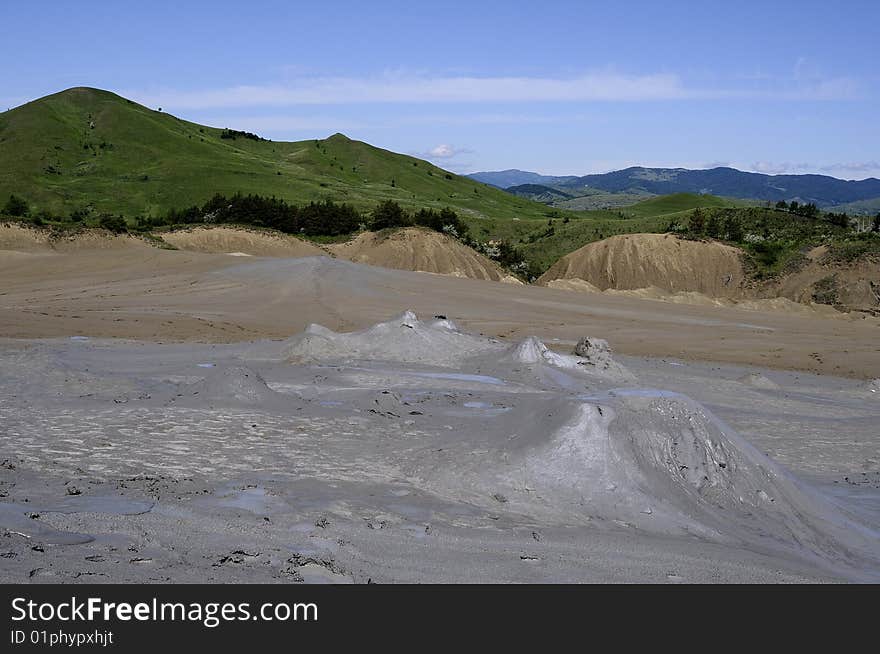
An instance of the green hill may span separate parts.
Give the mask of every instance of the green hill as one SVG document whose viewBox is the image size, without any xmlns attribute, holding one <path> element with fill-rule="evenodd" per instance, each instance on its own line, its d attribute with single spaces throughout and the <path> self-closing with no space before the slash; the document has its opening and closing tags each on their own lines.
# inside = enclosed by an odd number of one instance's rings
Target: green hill
<svg viewBox="0 0 880 654">
<path fill-rule="evenodd" d="M 32 211 L 45 210 L 57 214 L 88 207 L 100 212 L 122 213 L 127 216 L 152 215 L 202 202 L 216 193 L 232 194 L 236 192 L 275 196 L 297 204 L 327 198 L 368 210 L 384 199 L 394 199 L 406 208 L 451 206 L 469 219 L 544 218 L 547 207 L 448 172 L 425 161 L 383 150 L 336 134 L 326 139 L 295 142 L 274 142 L 249 138 L 241 132 L 231 134 L 237 138 L 221 138 L 225 130 L 198 125 L 135 103 L 110 92 L 87 88 L 73 88 L 29 103 L 0 114 L 0 199 L 14 193 L 27 201 Z"/>
<path fill-rule="evenodd" d="M 644 218 L 651 217 L 657 217 L 691 210 L 697 208 L 717 208 L 741 206 L 747 203 L 740 201 L 734 201 L 711 195 L 701 195 L 689 193 L 677 193 L 650 198 L 621 209 L 621 211 L 629 216 Z"/>
</svg>

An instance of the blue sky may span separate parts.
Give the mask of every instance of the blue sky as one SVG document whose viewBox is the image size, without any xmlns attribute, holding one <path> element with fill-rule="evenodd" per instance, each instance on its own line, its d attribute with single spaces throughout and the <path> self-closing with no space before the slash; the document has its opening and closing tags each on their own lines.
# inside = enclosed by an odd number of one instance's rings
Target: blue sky
<svg viewBox="0 0 880 654">
<path fill-rule="evenodd" d="M 258 132 L 272 139 L 294 140 L 327 136 L 337 131 L 394 151 L 420 155 L 456 172 L 518 168 L 552 174 L 601 172 L 631 165 L 701 167 L 724 165 L 769 173 L 819 173 L 854 179 L 880 175 L 878 2 L 592 2 L 324 2 L 128 2 L 14 2 L 3 0 L 0 18 L 5 27 L 0 44 L 0 107 L 6 108 L 75 85 L 102 87 L 195 122 Z"/>
</svg>

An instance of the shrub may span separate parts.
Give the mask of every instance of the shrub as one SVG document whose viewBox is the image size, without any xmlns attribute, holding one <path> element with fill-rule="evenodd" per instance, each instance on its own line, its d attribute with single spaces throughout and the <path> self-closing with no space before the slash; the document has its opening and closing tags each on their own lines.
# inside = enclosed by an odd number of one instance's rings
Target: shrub
<svg viewBox="0 0 880 654">
<path fill-rule="evenodd" d="M 743 240 L 744 236 L 742 225 L 739 219 L 732 215 L 729 215 L 724 222 L 724 230 L 727 240 L 735 242 L 740 242 Z"/>
<path fill-rule="evenodd" d="M 391 200 L 387 200 L 378 205 L 372 214 L 372 229 L 377 231 L 382 229 L 409 226 L 413 224 L 411 219 L 397 202 Z"/>
<path fill-rule="evenodd" d="M 88 217 L 88 210 L 80 208 L 72 211 L 69 215 L 68 220 L 72 222 L 78 223 L 83 221 L 84 219 Z"/>
<path fill-rule="evenodd" d="M 704 234 L 706 226 L 705 222 L 705 218 L 702 212 L 698 207 L 692 211 L 689 223 L 689 230 L 692 235 L 700 236 Z"/>
<path fill-rule="evenodd" d="M 107 214 L 101 216 L 98 223 L 100 227 L 116 234 L 127 232 L 128 228 L 126 221 L 122 216 L 114 216 Z"/>
<path fill-rule="evenodd" d="M 712 238 L 719 238 L 722 233 L 722 229 L 721 224 L 717 216 L 713 213 L 706 222 L 705 231 L 706 229 L 706 235 Z"/>
<path fill-rule="evenodd" d="M 460 238 L 464 237 L 468 231 L 468 227 L 451 208 L 447 207 L 438 212 L 432 209 L 420 209 L 413 217 L 413 222 L 417 225 L 425 227 L 440 232 L 452 234 Z"/>
<path fill-rule="evenodd" d="M 243 138 L 260 142 L 264 142 L 268 140 L 253 133 L 236 130 L 225 129 L 221 132 L 220 139 L 235 140 L 238 138 Z"/>
<path fill-rule="evenodd" d="M 3 209 L 3 212 L 11 216 L 18 217 L 26 217 L 29 213 L 29 208 L 27 202 L 21 198 L 13 194 L 11 194 Z"/>
<path fill-rule="evenodd" d="M 837 304 L 838 300 L 837 285 L 835 276 L 831 275 L 817 281 L 813 286 L 813 292 L 812 297 L 813 301 L 819 304 L 833 305 Z"/>
</svg>

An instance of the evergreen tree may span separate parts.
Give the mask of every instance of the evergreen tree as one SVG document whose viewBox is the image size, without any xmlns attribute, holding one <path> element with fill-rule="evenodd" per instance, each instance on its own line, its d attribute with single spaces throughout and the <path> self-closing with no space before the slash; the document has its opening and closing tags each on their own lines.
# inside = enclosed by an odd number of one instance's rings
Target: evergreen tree
<svg viewBox="0 0 880 654">
<path fill-rule="evenodd" d="M 689 223 L 689 231 L 696 236 L 701 236 L 704 234 L 706 225 L 705 222 L 705 218 L 702 212 L 698 207 L 692 211 Z"/>
<path fill-rule="evenodd" d="M 21 198 L 13 194 L 11 194 L 3 209 L 3 213 L 16 217 L 24 217 L 28 215 L 29 209 L 27 202 Z"/>
<path fill-rule="evenodd" d="M 721 224 L 717 216 L 713 212 L 706 222 L 706 234 L 711 238 L 720 238 L 721 234 Z"/>
<path fill-rule="evenodd" d="M 726 218 L 724 225 L 724 232 L 725 230 L 727 240 L 735 242 L 740 242 L 743 240 L 744 234 L 741 222 L 737 217 L 731 215 Z"/>
<path fill-rule="evenodd" d="M 372 229 L 377 231 L 383 229 L 408 226 L 412 224 L 412 220 L 410 218 L 398 203 L 392 200 L 387 200 L 378 205 L 372 214 Z"/>
</svg>

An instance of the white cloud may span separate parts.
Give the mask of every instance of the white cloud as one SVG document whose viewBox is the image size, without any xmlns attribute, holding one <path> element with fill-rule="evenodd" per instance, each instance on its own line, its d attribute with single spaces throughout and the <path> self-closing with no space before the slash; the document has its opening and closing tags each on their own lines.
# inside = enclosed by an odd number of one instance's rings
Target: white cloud
<svg viewBox="0 0 880 654">
<path fill-rule="evenodd" d="M 544 124 L 564 122 L 569 123 L 576 121 L 587 120 L 582 116 L 554 115 L 531 115 L 519 113 L 469 113 L 464 115 L 423 115 L 405 116 L 395 119 L 395 124 L 418 125 L 436 125 L 459 126 L 486 125 L 522 124 Z"/>
<path fill-rule="evenodd" d="M 730 87 L 698 88 L 687 86 L 678 75 L 670 73 L 628 75 L 611 72 L 594 72 L 572 77 L 521 77 L 436 76 L 401 72 L 388 72 L 383 75 L 367 77 L 303 77 L 281 84 L 241 86 L 197 91 L 182 91 L 170 89 L 127 91 L 124 95 L 149 106 L 162 106 L 173 110 L 190 109 L 316 105 L 342 105 L 380 103 L 474 103 L 648 101 L 695 99 L 767 98 L 787 100 L 821 100 L 856 98 L 861 87 L 853 78 L 797 78 L 779 84 L 777 88 L 759 90 L 737 86 Z"/>
<path fill-rule="evenodd" d="M 461 151 L 448 144 L 441 144 L 430 150 L 428 154 L 432 157 L 437 158 L 450 158 L 456 156 Z"/>
<path fill-rule="evenodd" d="M 462 148 L 458 148 L 449 144 L 440 144 L 425 152 L 415 152 L 411 154 L 420 158 L 431 160 L 448 160 L 463 154 L 471 154 L 472 150 Z"/>
<path fill-rule="evenodd" d="M 762 161 L 756 161 L 746 168 L 756 172 L 773 175 L 780 174 L 797 174 L 806 171 L 815 170 L 816 166 L 814 164 L 806 163 L 776 162 Z"/>
<path fill-rule="evenodd" d="M 713 162 L 704 163 L 699 166 L 700 169 L 712 169 L 722 167 L 731 167 L 731 163 L 728 161 L 711 161 Z"/>
<path fill-rule="evenodd" d="M 159 90 L 155 91 L 130 91 L 123 94 L 145 105 L 181 109 L 257 106 L 287 106 L 317 104 L 398 103 L 450 103 L 565 101 L 627 101 L 664 100 L 686 97 L 688 93 L 676 75 L 660 74 L 630 76 L 611 73 L 593 73 L 571 78 L 496 77 L 451 77 L 411 76 L 397 74 L 363 78 L 342 77 L 301 79 L 284 85 L 244 86 L 198 91 Z"/>
<path fill-rule="evenodd" d="M 783 174 L 822 174 L 845 179 L 861 179 L 880 176 L 880 162 L 874 161 L 823 164 L 800 162 L 802 163 L 758 161 L 744 167 L 745 170 L 774 175 Z"/>
<path fill-rule="evenodd" d="M 880 170 L 880 162 L 876 161 L 868 161 L 864 162 L 859 162 L 839 163 L 821 167 L 821 170 L 826 171 L 839 171 L 862 172 L 870 172 Z"/>
</svg>

